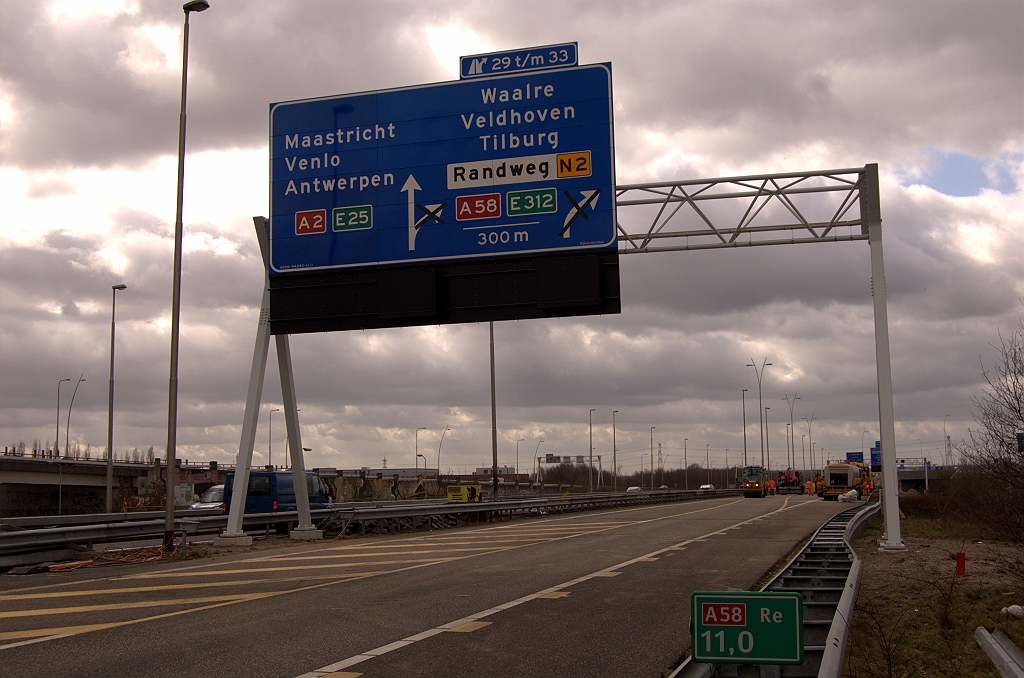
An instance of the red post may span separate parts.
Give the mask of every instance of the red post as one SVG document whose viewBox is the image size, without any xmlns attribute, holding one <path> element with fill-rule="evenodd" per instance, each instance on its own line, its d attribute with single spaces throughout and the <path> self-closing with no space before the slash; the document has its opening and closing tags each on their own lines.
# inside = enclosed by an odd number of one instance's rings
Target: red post
<svg viewBox="0 0 1024 678">
<path fill-rule="evenodd" d="M 956 576 L 964 576 L 966 569 L 966 556 L 965 552 L 956 552 Z"/>
</svg>

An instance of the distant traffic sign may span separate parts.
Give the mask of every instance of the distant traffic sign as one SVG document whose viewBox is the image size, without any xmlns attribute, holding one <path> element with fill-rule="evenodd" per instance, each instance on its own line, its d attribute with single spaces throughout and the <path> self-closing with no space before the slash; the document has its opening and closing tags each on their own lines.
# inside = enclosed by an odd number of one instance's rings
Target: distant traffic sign
<svg viewBox="0 0 1024 678">
<path fill-rule="evenodd" d="M 460 78 L 464 79 L 548 69 L 570 67 L 578 64 L 577 42 L 561 44 L 460 57 Z"/>
<path fill-rule="evenodd" d="M 487 57 L 485 78 L 276 104 L 271 105 L 271 234 L 270 275 L 499 257 L 615 251 L 617 246 L 614 195 L 614 156 L 610 66 L 602 64 L 523 74 L 493 75 L 508 70 L 525 70 L 538 50 L 521 50 Z M 557 65 L 576 64 L 575 43 L 544 48 Z"/>
<path fill-rule="evenodd" d="M 717 592 L 701 591 L 691 595 L 691 646 L 694 661 L 710 663 L 771 664 L 799 664 L 803 662 L 803 643 L 802 594 L 786 592 Z"/>
</svg>

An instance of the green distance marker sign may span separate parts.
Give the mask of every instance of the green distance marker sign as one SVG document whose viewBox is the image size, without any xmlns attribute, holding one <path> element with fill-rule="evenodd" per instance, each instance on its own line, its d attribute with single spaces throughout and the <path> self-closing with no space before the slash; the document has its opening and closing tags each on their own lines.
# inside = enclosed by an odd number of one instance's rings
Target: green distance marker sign
<svg viewBox="0 0 1024 678">
<path fill-rule="evenodd" d="M 763 592 L 702 592 L 693 592 L 691 599 L 692 656 L 694 661 L 709 663 L 764 664 L 801 664 L 803 660 L 803 640 L 802 597 L 801 593 Z"/>
</svg>

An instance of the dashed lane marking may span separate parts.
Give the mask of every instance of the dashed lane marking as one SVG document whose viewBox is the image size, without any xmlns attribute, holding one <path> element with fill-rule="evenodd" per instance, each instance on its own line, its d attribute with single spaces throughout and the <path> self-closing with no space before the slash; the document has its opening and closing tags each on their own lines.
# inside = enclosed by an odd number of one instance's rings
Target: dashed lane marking
<svg viewBox="0 0 1024 678">
<path fill-rule="evenodd" d="M 490 625 L 494 622 L 486 622 L 475 621 L 471 622 L 468 622 L 454 628 L 448 629 L 448 632 L 459 633 L 469 633 Z"/>
</svg>

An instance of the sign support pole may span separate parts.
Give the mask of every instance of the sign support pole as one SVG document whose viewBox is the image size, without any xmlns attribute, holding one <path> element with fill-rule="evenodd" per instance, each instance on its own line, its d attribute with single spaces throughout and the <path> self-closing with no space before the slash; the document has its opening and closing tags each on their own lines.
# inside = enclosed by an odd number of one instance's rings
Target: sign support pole
<svg viewBox="0 0 1024 678">
<path fill-rule="evenodd" d="M 250 545 L 252 540 L 242 529 L 242 519 L 246 501 L 249 473 L 253 453 L 270 340 L 269 307 L 269 277 L 265 274 L 265 281 L 247 395 L 238 455 L 236 459 L 232 490 L 233 501 L 230 507 L 227 529 L 214 539 L 217 545 Z M 265 267 L 269 256 L 269 247 L 266 218 L 252 217 Z"/>
<path fill-rule="evenodd" d="M 301 442 L 301 438 L 288 335 L 275 335 L 285 418 L 290 451 L 293 481 L 296 499 L 296 506 L 299 518 L 299 525 L 289 533 L 292 539 L 308 541 L 322 538 L 322 531 L 314 529 L 311 519 L 304 461 L 304 452 Z"/>
<path fill-rule="evenodd" d="M 497 502 L 499 486 L 496 419 L 495 380 L 494 341 L 494 323 L 490 320 L 489 325 L 490 376 L 491 413 L 492 425 L 492 453 L 493 475 L 493 499 Z"/>
<path fill-rule="evenodd" d="M 880 432 L 882 461 L 882 488 L 885 535 L 881 550 L 905 550 L 902 542 L 898 498 L 899 483 L 896 466 L 893 398 L 885 281 L 882 242 L 882 225 L 877 164 L 867 164 L 865 168 L 862 192 L 862 213 L 865 218 L 870 249 L 872 293 L 873 297 Z"/>
</svg>

